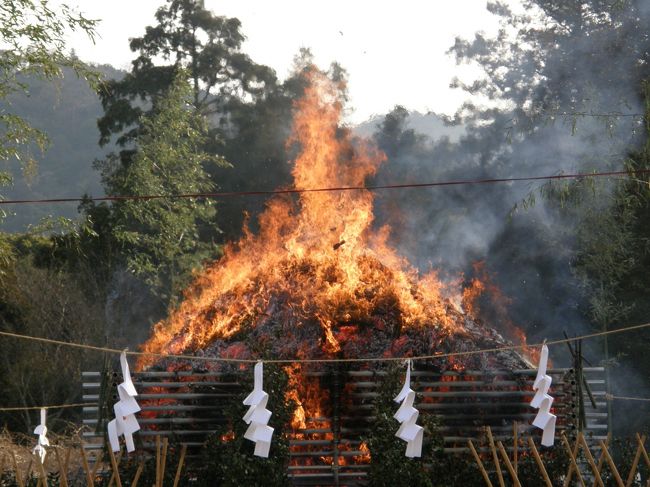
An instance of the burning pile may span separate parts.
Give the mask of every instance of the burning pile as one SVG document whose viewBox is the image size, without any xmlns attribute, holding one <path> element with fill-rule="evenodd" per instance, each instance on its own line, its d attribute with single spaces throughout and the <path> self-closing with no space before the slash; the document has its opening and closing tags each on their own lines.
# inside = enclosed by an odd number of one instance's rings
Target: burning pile
<svg viewBox="0 0 650 487">
<path fill-rule="evenodd" d="M 156 325 L 153 335 L 143 347 L 144 351 L 175 354 L 200 352 L 214 357 L 291 359 L 346 358 L 427 355 L 495 346 L 503 341 L 497 333 L 479 326 L 459 308 L 462 292 L 442 283 L 434 271 L 422 276 L 388 245 L 389 228 L 373 228 L 373 194 L 364 190 L 343 191 L 308 191 L 272 200 L 260 218 L 260 230 L 257 235 L 247 232 L 241 241 L 228 247 L 223 258 L 203 271 L 186 292 L 183 302 L 170 317 Z M 290 145 L 297 153 L 293 174 L 296 189 L 359 187 L 374 173 L 386 157 L 369 144 L 353 137 L 348 130 L 338 125 L 342 107 L 341 88 L 314 69 L 303 98 L 297 102 Z M 514 353 L 487 356 L 475 356 L 462 362 L 441 359 L 438 364 L 441 370 L 466 367 L 483 368 L 496 364 L 519 368 L 524 364 Z"/>
</svg>

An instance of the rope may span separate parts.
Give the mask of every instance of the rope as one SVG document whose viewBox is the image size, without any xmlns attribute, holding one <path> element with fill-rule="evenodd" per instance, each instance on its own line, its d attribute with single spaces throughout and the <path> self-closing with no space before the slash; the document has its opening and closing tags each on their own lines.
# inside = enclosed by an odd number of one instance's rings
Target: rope
<svg viewBox="0 0 650 487">
<path fill-rule="evenodd" d="M 39 204 L 93 201 L 97 202 L 106 201 L 148 200 L 167 199 L 220 198 L 242 196 L 249 196 L 295 194 L 322 192 L 367 191 L 419 188 L 465 185 L 491 184 L 500 183 L 551 180 L 578 179 L 593 177 L 603 177 L 639 175 L 650 173 L 650 169 L 638 169 L 640 170 L 565 174 L 545 176 L 481 179 L 467 179 L 431 182 L 425 183 L 413 183 L 367 186 L 353 186 L 310 188 L 295 188 L 271 190 L 239 191 L 204 193 L 192 193 L 165 195 L 133 195 L 93 197 L 87 198 L 79 197 L 69 198 L 31 199 L 0 200 L 0 205 L 15 204 Z"/>
<path fill-rule="evenodd" d="M 75 403 L 73 404 L 68 404 L 45 406 L 19 407 L 12 407 L 0 408 L 0 412 L 23 411 L 35 410 L 46 409 L 46 410 L 53 409 L 62 409 L 78 407 L 89 406 L 97 406 L 97 403 Z"/>
<path fill-rule="evenodd" d="M 609 394 L 605 394 L 606 399 L 609 400 L 628 400 L 633 401 L 650 402 L 650 398 L 629 397 L 625 396 L 620 396 Z"/>
<path fill-rule="evenodd" d="M 541 347 L 544 343 L 551 345 L 563 344 L 570 342 L 643 329 L 650 328 L 650 323 L 646 323 L 567 338 L 551 340 L 535 344 L 508 345 L 483 349 L 455 352 L 441 353 L 430 355 L 395 357 L 340 358 L 304 359 L 249 359 L 199 356 L 179 354 L 169 354 L 153 352 L 137 352 L 57 340 L 41 337 L 36 337 L 8 332 L 0 331 L 0 336 L 15 338 L 45 343 L 116 354 L 124 352 L 128 355 L 212 362 L 241 363 L 248 363 L 252 364 L 262 361 L 266 363 L 286 364 L 301 363 L 338 363 L 381 362 L 433 360 L 441 358 L 467 356 L 482 354 Z"/>
</svg>

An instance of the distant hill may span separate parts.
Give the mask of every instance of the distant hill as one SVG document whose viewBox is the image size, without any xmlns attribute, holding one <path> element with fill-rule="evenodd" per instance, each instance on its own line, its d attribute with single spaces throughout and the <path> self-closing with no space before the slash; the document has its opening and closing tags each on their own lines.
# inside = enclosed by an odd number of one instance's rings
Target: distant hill
<svg viewBox="0 0 650 487">
<path fill-rule="evenodd" d="M 411 111 L 408 117 L 407 126 L 417 132 L 425 135 L 434 140 L 444 137 L 448 137 L 453 142 L 457 141 L 464 133 L 464 128 L 461 126 L 449 126 L 445 124 L 441 116 L 435 113 L 431 112 L 424 114 L 417 111 Z M 383 121 L 384 115 L 377 115 L 364 122 L 352 128 L 358 136 L 369 137 L 377 130 L 377 126 Z"/>
<path fill-rule="evenodd" d="M 42 199 L 56 197 L 77 197 L 87 193 L 95 196 L 103 194 L 99 174 L 92 167 L 93 161 L 107 153 L 111 148 L 100 148 L 98 144 L 99 134 L 95 121 L 104 113 L 97 94 L 71 70 L 65 70 L 63 79 L 50 82 L 39 80 L 29 81 L 29 96 L 13 96 L 0 107 L 25 118 L 35 127 L 45 132 L 50 137 L 50 148 L 43 154 L 35 150 L 34 155 L 38 163 L 38 174 L 29 181 L 24 178 L 17 161 L 9 162 L 8 167 L 14 177 L 14 187 L 0 189 L 0 193 L 7 199 Z M 24 230 L 28 225 L 37 223 L 45 216 L 62 216 L 73 218 L 77 216 L 77 203 L 24 205 L 3 208 L 10 213 L 0 226 L 0 230 L 12 232 Z M 125 73 L 107 65 L 93 66 L 106 79 L 122 77 Z"/>
</svg>

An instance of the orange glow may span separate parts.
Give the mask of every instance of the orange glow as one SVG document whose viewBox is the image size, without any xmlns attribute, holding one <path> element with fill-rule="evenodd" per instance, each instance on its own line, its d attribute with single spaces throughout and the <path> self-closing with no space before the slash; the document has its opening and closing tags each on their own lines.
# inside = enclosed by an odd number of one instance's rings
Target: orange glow
<svg viewBox="0 0 650 487">
<path fill-rule="evenodd" d="M 320 353 L 328 356 L 340 352 L 342 345 L 337 338 L 337 325 L 371 321 L 378 308 L 391 307 L 399 311 L 400 328 L 436 325 L 448 333 L 461 331 L 460 321 L 448 316 L 449 303 L 443 299 L 443 286 L 434 274 L 422 276 L 387 244 L 389 228 L 373 229 L 373 196 L 369 191 L 301 192 L 297 202 L 288 197 L 271 200 L 261 218 L 259 235 L 247 232 L 237 244 L 228 245 L 223 258 L 207 267 L 185 293 L 183 302 L 171 316 L 155 325 L 153 335 L 142 347 L 144 351 L 159 353 L 185 353 L 203 348 L 218 339 L 228 340 L 245 326 L 254 327 L 263 321 L 270 306 L 280 298 L 294 312 L 296 328 L 316 316 L 322 330 Z M 304 96 L 295 105 L 295 116 L 288 146 L 298 150 L 293 170 L 294 188 L 362 186 L 386 157 L 375 148 L 360 140 L 353 138 L 348 130 L 339 126 L 341 112 L 340 87 L 314 70 Z M 142 359 L 138 366 L 148 366 L 154 359 Z M 293 357 L 301 351 L 291 350 Z"/>
<path fill-rule="evenodd" d="M 371 463 L 370 462 L 371 458 L 371 454 L 369 449 L 366 443 L 365 442 L 361 442 L 359 446 L 359 450 L 362 454 L 354 457 L 353 457 L 356 463 L 361 464 Z"/>
<path fill-rule="evenodd" d="M 179 307 L 166 319 L 156 324 L 151 337 L 142 347 L 143 351 L 159 354 L 189 354 L 212 347 L 214 356 L 238 358 L 256 358 L 260 351 L 280 359 L 312 359 L 338 357 L 400 356 L 416 354 L 415 342 L 421 353 L 433 354 L 438 351 L 450 351 L 450 337 L 466 336 L 465 317 L 454 303 L 461 302 L 460 292 L 451 292 L 434 271 L 423 276 L 388 244 L 390 228 L 373 228 L 373 194 L 368 191 L 353 190 L 332 192 L 312 191 L 271 199 L 259 220 L 259 231 L 256 235 L 246 229 L 241 240 L 227 246 L 223 257 L 200 272 L 187 290 Z M 353 137 L 349 130 L 339 125 L 342 108 L 341 87 L 314 69 L 308 77 L 308 85 L 302 98 L 296 102 L 292 133 L 287 143 L 290 151 L 296 154 L 292 174 L 295 189 L 363 186 L 385 159 L 385 155 L 366 142 Z M 301 365 L 286 367 L 289 377 L 287 398 L 295 402 L 296 407 L 291 423 L 294 430 L 329 430 L 331 426 L 321 419 L 328 416 L 329 392 L 320 386 L 318 379 L 305 377 Z M 478 280 L 462 294 L 463 307 L 471 314 L 482 284 Z M 332 433 L 294 433 L 296 439 L 332 439 Z M 253 352 L 244 337 L 256 332 Z M 140 359 L 139 368 L 151 365 L 155 360 L 150 357 Z M 462 363 L 447 359 L 447 367 L 462 369 Z M 361 444 L 362 458 L 368 457 L 366 444 Z M 423 339 L 414 338 L 416 331 Z"/>
<path fill-rule="evenodd" d="M 481 319 L 485 313 L 480 302 L 482 298 L 489 302 L 490 314 L 488 321 L 492 322 L 512 340 L 523 345 L 527 344 L 527 338 L 522 330 L 510 318 L 508 310 L 512 302 L 496 284 L 486 268 L 485 262 L 481 261 L 473 264 L 474 276 L 467 287 L 462 291 L 462 306 L 466 313 L 474 319 Z M 523 350 L 523 354 L 535 364 L 539 361 L 539 350 L 526 346 Z"/>
</svg>

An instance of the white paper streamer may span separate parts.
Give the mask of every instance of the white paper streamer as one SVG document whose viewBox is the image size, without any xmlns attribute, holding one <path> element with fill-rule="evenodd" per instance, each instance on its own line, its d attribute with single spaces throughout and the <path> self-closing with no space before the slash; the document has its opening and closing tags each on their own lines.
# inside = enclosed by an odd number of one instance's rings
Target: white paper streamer
<svg viewBox="0 0 650 487">
<path fill-rule="evenodd" d="M 397 437 L 407 442 L 407 446 L 405 455 L 410 458 L 421 456 L 423 437 L 423 428 L 416 424 L 419 414 L 418 410 L 413 407 L 415 396 L 415 392 L 410 388 L 411 366 L 411 361 L 407 360 L 407 370 L 404 384 L 398 395 L 394 398 L 395 402 L 402 403 L 393 417 L 401 424 L 396 434 Z"/>
<path fill-rule="evenodd" d="M 533 407 L 539 409 L 538 413 L 533 421 L 532 425 L 543 430 L 541 445 L 550 446 L 554 444 L 556 420 L 556 416 L 551 413 L 550 409 L 554 400 L 548 393 L 552 382 L 552 378 L 546 374 L 548 358 L 548 347 L 543 343 L 541 352 L 537 375 L 533 385 L 533 388 L 536 392 L 530 404 Z"/>
<path fill-rule="evenodd" d="M 260 360 L 254 367 L 254 389 L 243 401 L 244 405 L 251 406 L 242 419 L 249 425 L 243 437 L 256 443 L 254 455 L 267 458 L 269 454 L 270 446 L 274 428 L 268 426 L 268 422 L 272 414 L 270 410 L 266 409 L 269 396 L 263 389 L 263 364 Z"/>
<path fill-rule="evenodd" d="M 41 407 L 40 412 L 40 424 L 34 429 L 34 434 L 38 435 L 38 439 L 37 444 L 33 449 L 32 453 L 37 455 L 42 463 L 44 463 L 46 455 L 46 451 L 45 447 L 50 445 L 48 438 L 46 436 L 47 432 L 46 421 L 47 410 Z"/>
<path fill-rule="evenodd" d="M 120 360 L 123 377 L 123 382 L 117 386 L 118 394 L 120 399 L 114 406 L 115 418 L 108 423 L 107 428 L 108 435 L 112 450 L 117 453 L 120 449 L 119 436 L 124 436 L 126 447 L 128 452 L 134 451 L 135 447 L 132 434 L 141 429 L 134 414 L 140 411 L 140 407 L 135 399 L 137 392 L 131 378 L 126 353 L 122 352 Z"/>
</svg>

